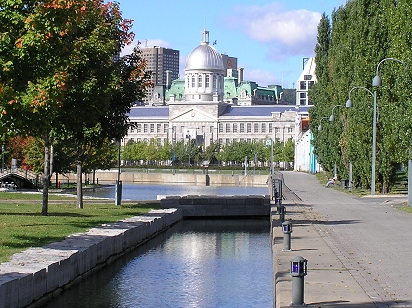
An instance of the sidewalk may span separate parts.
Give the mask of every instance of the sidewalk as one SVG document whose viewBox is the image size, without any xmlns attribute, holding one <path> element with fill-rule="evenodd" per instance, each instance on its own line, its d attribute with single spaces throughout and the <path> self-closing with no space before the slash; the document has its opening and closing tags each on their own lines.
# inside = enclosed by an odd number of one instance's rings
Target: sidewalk
<svg viewBox="0 0 412 308">
<path fill-rule="evenodd" d="M 395 287 L 397 277 L 402 276 L 402 266 L 399 261 L 407 259 L 409 269 L 412 243 L 410 239 L 406 247 L 400 247 L 397 252 L 399 270 L 389 264 L 393 261 L 394 253 L 389 246 L 381 244 L 390 241 L 391 237 L 374 238 L 371 234 L 382 232 L 382 217 L 389 223 L 405 225 L 412 223 L 412 215 L 395 209 L 391 206 L 406 201 L 407 197 L 379 196 L 372 198 L 356 198 L 351 195 L 320 185 L 314 175 L 295 172 L 285 172 L 284 177 L 285 183 L 299 198 L 289 194 L 282 204 L 286 206 L 285 220 L 292 221 L 291 251 L 283 251 L 283 234 L 278 214 L 274 214 L 273 241 L 276 307 L 290 307 L 292 299 L 292 277 L 290 273 L 290 262 L 293 257 L 300 256 L 308 260 L 308 272 L 304 279 L 304 302 L 309 307 L 412 307 L 412 276 L 407 277 Z M 390 211 L 389 221 L 387 215 Z M 365 229 L 363 234 L 360 229 Z M 368 216 L 374 217 L 369 220 Z M 401 227 L 399 233 L 403 232 Z M 389 280 L 393 286 L 389 285 Z"/>
</svg>

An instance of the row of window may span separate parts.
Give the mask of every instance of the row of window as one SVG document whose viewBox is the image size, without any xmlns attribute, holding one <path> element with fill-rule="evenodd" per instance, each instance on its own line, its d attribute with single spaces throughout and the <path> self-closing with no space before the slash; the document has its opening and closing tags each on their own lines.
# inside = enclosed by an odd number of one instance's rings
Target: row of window
<svg viewBox="0 0 412 308">
<path fill-rule="evenodd" d="M 287 133 L 293 133 L 293 127 L 287 127 L 283 128 L 277 127 L 273 127 L 273 123 L 252 123 L 232 123 L 219 123 L 218 132 L 223 133 L 272 133 L 274 128 L 274 133 L 280 133 L 282 129 L 286 129 Z M 142 124 L 138 123 L 134 123 L 134 125 L 130 128 L 130 132 L 133 133 L 136 131 L 136 133 L 168 133 L 169 125 L 168 123 L 156 123 L 158 124 L 150 123 L 146 123 Z M 183 133 L 186 128 L 183 125 L 178 127 L 173 127 L 172 129 L 173 133 Z M 199 130 L 198 134 L 202 134 L 206 133 L 207 128 L 203 125 Z M 209 133 L 213 133 L 214 129 L 214 126 L 209 126 L 208 129 Z"/>
<path fill-rule="evenodd" d="M 227 123 L 224 125 L 223 123 L 219 123 L 219 133 L 252 133 L 252 123 Z M 253 133 L 272 133 L 273 131 L 273 123 L 253 123 Z M 289 133 L 293 133 L 293 127 L 287 127 L 287 132 Z M 277 133 L 281 131 L 281 127 L 275 127 L 275 133 Z"/>
<path fill-rule="evenodd" d="M 260 142 L 265 141 L 265 139 L 253 138 L 228 138 L 222 139 L 224 138 L 220 138 L 217 140 L 220 145 L 229 144 L 233 143 L 234 142 L 249 142 L 247 143 L 256 142 Z M 147 138 L 139 138 L 133 139 L 135 138 L 130 138 L 124 141 L 126 142 L 130 140 L 133 140 L 137 142 L 147 142 L 151 139 Z M 166 138 L 158 138 L 157 141 L 158 145 L 166 144 L 169 140 Z M 214 141 L 211 137 L 208 144 L 210 144 Z M 173 140 L 173 142 L 176 142 L 180 140 L 178 140 Z M 181 142 L 184 139 L 180 139 Z"/>
<path fill-rule="evenodd" d="M 197 84 L 198 89 L 199 88 L 210 88 L 210 76 L 211 75 L 207 74 L 200 75 L 195 75 L 187 76 L 187 83 L 186 83 L 188 88 L 195 88 Z M 222 79 L 223 77 L 219 75 L 220 76 L 213 75 L 212 80 L 212 88 L 217 88 L 218 82 L 220 83 L 218 84 L 222 84 Z"/>
<path fill-rule="evenodd" d="M 143 124 L 143 132 L 146 133 L 167 133 L 168 131 L 169 126 L 168 123 L 160 124 L 162 123 L 158 123 L 156 124 L 152 123 L 150 124 L 147 123 Z M 134 123 L 134 125 L 130 127 L 130 132 L 133 133 L 136 131 L 138 133 L 142 133 L 142 124 L 138 123 Z"/>
</svg>

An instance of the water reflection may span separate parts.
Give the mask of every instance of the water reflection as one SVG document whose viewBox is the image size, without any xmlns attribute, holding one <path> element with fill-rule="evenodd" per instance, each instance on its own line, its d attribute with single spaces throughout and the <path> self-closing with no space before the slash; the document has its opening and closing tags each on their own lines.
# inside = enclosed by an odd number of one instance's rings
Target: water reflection
<svg viewBox="0 0 412 308">
<path fill-rule="evenodd" d="M 234 186 L 199 186 L 156 184 L 140 184 L 124 183 L 122 191 L 122 200 L 156 200 L 158 195 L 254 195 L 264 195 L 268 194 L 268 187 Z M 106 187 L 93 190 L 85 190 L 84 196 L 104 198 L 108 198 L 113 199 L 115 195 L 115 186 L 106 186 Z"/>
<path fill-rule="evenodd" d="M 95 274 L 66 291 L 47 307 L 57 307 L 61 308 L 72 307 L 87 308 L 102 307 L 272 307 L 273 296 L 272 261 L 269 232 L 269 222 L 265 220 L 186 220 L 179 223 L 149 242 Z"/>
</svg>

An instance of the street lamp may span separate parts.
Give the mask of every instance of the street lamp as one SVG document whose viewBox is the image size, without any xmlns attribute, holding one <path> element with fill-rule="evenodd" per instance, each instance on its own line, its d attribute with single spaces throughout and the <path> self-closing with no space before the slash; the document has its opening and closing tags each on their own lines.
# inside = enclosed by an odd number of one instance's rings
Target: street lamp
<svg viewBox="0 0 412 308">
<path fill-rule="evenodd" d="M 322 120 L 327 118 L 328 117 L 323 117 L 320 119 L 320 123 L 318 127 L 318 131 L 321 131 L 322 129 Z"/>
<path fill-rule="evenodd" d="M 331 116 L 330 114 L 329 121 L 332 122 L 334 121 L 334 114 L 333 113 L 335 108 L 338 107 L 342 107 L 342 105 L 335 105 L 332 109 Z"/>
<path fill-rule="evenodd" d="M 374 139 L 373 137 L 372 144 L 372 182 L 376 181 L 375 180 L 374 173 L 375 175 L 375 165 L 376 153 L 375 149 L 376 145 L 376 133 Z M 351 92 L 355 89 L 362 89 L 366 91 L 370 94 L 375 98 L 376 97 L 375 96 L 371 91 L 364 87 L 360 86 L 353 86 L 355 87 L 351 88 L 348 94 L 348 99 L 346 102 L 346 108 L 350 108 L 354 105 L 353 104 L 350 97 Z M 352 184 L 352 163 L 350 163 L 350 177 L 349 182 L 350 188 Z M 373 195 L 375 191 L 375 188 L 371 186 L 371 195 Z M 374 102 L 376 101 L 375 100 L 374 98 Z"/>
<path fill-rule="evenodd" d="M 376 154 L 376 134 L 377 112 L 377 95 L 376 88 L 373 94 L 374 101 L 373 112 L 373 134 L 372 141 L 373 145 L 372 160 L 372 178 L 371 191 L 371 195 L 375 195 L 375 181 L 376 183 L 375 176 Z M 372 82 L 372 86 L 377 87 L 382 86 L 382 81 L 379 75 L 379 68 L 380 64 L 388 60 L 392 60 L 402 64 L 404 63 L 400 60 L 393 58 L 385 58 L 379 62 L 376 68 L 376 74 Z"/>
</svg>

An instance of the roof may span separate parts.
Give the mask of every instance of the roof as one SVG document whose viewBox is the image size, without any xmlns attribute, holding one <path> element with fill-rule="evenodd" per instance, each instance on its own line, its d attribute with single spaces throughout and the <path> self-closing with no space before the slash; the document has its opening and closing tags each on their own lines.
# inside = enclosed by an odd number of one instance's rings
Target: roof
<svg viewBox="0 0 412 308">
<path fill-rule="evenodd" d="M 289 111 L 293 111 L 303 113 L 307 113 L 311 106 L 279 105 L 256 105 L 254 106 L 228 106 L 224 112 L 220 117 L 268 117 L 272 116 L 272 112 L 276 112 L 283 113 Z M 169 118 L 169 106 L 139 106 L 137 107 L 132 107 L 130 112 L 127 116 L 134 118 Z"/>
<path fill-rule="evenodd" d="M 202 40 L 201 44 L 192 51 L 187 58 L 186 63 L 185 70 L 215 70 L 224 71 L 224 67 L 222 57 L 220 53 L 214 48 L 209 45 L 209 33 L 206 29 L 202 33 Z"/>
<path fill-rule="evenodd" d="M 169 116 L 169 107 L 167 106 L 140 106 L 136 107 L 132 107 L 130 113 L 127 115 L 130 117 L 151 117 L 155 118 L 164 117 L 168 118 Z"/>
<path fill-rule="evenodd" d="M 301 108 L 305 106 L 285 105 L 266 105 L 264 106 L 260 105 L 255 106 L 231 106 L 225 110 L 225 113 L 221 116 L 226 117 L 246 117 L 271 116 L 273 112 L 278 112 L 282 113 L 288 111 L 303 112 L 307 112 L 307 109 Z"/>
</svg>

